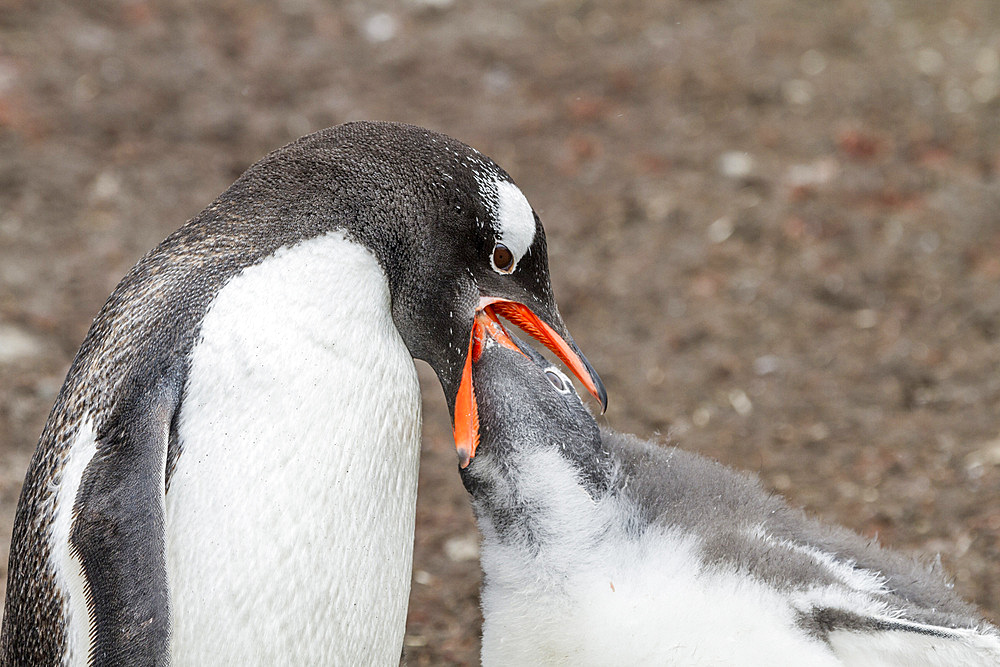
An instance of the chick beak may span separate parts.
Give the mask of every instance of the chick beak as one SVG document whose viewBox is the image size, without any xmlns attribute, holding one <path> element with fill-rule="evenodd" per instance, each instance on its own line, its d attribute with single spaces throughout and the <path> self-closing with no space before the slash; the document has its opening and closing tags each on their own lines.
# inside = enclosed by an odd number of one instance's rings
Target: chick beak
<svg viewBox="0 0 1000 667">
<path fill-rule="evenodd" d="M 472 366 L 480 357 L 488 339 L 516 351 L 521 352 L 507 334 L 497 316 L 502 316 L 548 348 L 564 363 L 599 402 L 603 413 L 607 406 L 607 394 L 603 384 L 595 370 L 573 342 L 569 342 L 552 327 L 523 304 L 494 297 L 482 297 L 476 312 L 454 409 L 454 435 L 461 468 L 465 468 L 474 456 L 479 442 L 479 426 L 478 411 L 472 377 Z"/>
</svg>

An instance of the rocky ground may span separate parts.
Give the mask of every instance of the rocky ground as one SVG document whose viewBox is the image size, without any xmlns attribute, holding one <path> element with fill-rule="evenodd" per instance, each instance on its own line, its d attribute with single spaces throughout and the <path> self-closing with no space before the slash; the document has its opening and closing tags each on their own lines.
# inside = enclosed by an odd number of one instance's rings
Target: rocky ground
<svg viewBox="0 0 1000 667">
<path fill-rule="evenodd" d="M 514 176 L 546 224 L 554 285 L 564 318 L 607 384 L 612 405 L 604 421 L 617 428 L 667 440 L 761 475 L 768 487 L 824 518 L 928 556 L 940 553 L 959 591 L 1000 622 L 1000 5 L 993 0 L 877 0 L 494 1 L 333 2 L 286 0 L 275 3 L 0 0 L 0 534 L 8 536 L 21 478 L 52 401 L 87 326 L 116 282 L 141 254 L 198 211 L 263 153 L 311 130 L 361 117 L 407 121 L 455 135 L 492 156 Z M 459 479 L 441 390 L 425 367 L 425 436 L 407 648 L 411 664 L 472 664 L 478 651 L 476 531 Z"/>
</svg>

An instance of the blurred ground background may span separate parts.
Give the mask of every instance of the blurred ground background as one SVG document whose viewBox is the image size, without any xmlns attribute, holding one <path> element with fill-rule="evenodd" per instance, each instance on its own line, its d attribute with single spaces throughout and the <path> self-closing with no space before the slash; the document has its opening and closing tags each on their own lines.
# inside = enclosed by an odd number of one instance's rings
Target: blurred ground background
<svg viewBox="0 0 1000 667">
<path fill-rule="evenodd" d="M 7 540 L 22 475 L 62 378 L 92 318 L 120 277 L 145 251 L 199 210 L 261 155 L 307 132 L 355 118 L 403 120 L 452 134 L 492 156 L 514 176 L 546 224 L 554 285 L 565 320 L 607 384 L 612 404 L 605 421 L 618 429 L 660 437 L 761 475 L 767 486 L 822 517 L 928 556 L 940 553 L 960 592 L 1000 622 L 1000 5 L 993 0 L 769 0 L 551 1 L 265 2 L 0 0 L 0 532 Z M 478 650 L 476 533 L 459 478 L 441 391 L 425 366 L 425 438 L 407 650 L 411 664 L 473 664 Z"/>
</svg>

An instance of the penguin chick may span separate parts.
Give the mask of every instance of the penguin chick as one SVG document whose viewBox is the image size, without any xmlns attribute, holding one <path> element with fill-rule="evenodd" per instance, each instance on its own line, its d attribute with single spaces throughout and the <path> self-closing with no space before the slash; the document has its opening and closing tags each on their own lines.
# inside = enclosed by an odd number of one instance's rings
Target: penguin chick
<svg viewBox="0 0 1000 667">
<path fill-rule="evenodd" d="M 564 374 L 528 347 L 488 336 L 474 365 L 482 439 L 477 457 L 461 472 L 482 536 L 483 665 L 908 665 L 947 666 L 1000 665 L 1000 634 L 952 591 L 939 565 L 928 566 L 840 527 L 821 524 L 765 490 L 758 479 L 692 453 L 599 428 Z"/>
</svg>

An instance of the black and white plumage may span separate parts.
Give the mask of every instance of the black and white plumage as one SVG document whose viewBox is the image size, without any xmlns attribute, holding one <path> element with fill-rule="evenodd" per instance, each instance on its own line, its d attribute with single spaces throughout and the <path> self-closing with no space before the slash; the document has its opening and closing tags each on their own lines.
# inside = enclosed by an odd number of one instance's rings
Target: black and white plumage
<svg viewBox="0 0 1000 667">
<path fill-rule="evenodd" d="M 415 127 L 388 123 L 351 123 L 304 137 L 257 162 L 211 205 L 145 256 L 119 284 L 93 323 L 59 394 L 27 473 L 15 520 L 0 654 L 3 664 L 182 665 L 395 664 L 400 658 L 410 577 L 420 430 L 420 395 L 412 358 L 425 359 L 435 369 L 452 410 L 462 390 L 473 320 L 486 297 L 540 317 L 579 368 L 590 369 L 567 334 L 552 298 L 542 226 L 509 176 L 489 159 L 454 139 Z M 456 419 L 474 445 L 475 421 L 456 412 Z"/>
<path fill-rule="evenodd" d="M 599 428 L 561 372 L 525 346 L 521 353 L 488 337 L 474 367 L 482 437 L 479 454 L 462 473 L 482 535 L 483 665 L 907 665 L 947 666 L 1000 665 L 1000 634 L 954 594 L 940 569 L 881 547 L 845 529 L 819 523 L 764 490 L 757 479 L 694 454 Z"/>
</svg>

